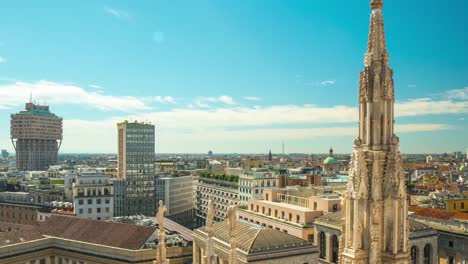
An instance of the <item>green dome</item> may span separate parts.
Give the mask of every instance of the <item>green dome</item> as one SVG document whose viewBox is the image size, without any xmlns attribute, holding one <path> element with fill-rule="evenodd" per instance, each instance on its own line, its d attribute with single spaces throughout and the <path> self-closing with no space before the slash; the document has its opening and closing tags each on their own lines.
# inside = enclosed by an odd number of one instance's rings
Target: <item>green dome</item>
<svg viewBox="0 0 468 264">
<path fill-rule="evenodd" d="M 330 157 L 330 156 L 326 158 L 323 162 L 323 164 L 339 164 L 339 162 L 336 158 L 332 157 Z"/>
<path fill-rule="evenodd" d="M 460 172 L 468 172 L 468 167 L 467 167 L 463 164 L 462 164 L 459 169 Z"/>
</svg>

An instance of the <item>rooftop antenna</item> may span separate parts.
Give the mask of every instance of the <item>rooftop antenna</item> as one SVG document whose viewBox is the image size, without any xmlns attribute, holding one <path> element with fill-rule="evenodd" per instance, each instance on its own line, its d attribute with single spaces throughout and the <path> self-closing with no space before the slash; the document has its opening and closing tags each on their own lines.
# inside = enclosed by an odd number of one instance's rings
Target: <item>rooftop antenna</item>
<svg viewBox="0 0 468 264">
<path fill-rule="evenodd" d="M 32 92 L 31 90 L 30 95 L 29 102 L 32 103 Z"/>
<path fill-rule="evenodd" d="M 284 159 L 285 153 L 284 141 L 284 139 L 282 142 L 282 155 Z"/>
</svg>

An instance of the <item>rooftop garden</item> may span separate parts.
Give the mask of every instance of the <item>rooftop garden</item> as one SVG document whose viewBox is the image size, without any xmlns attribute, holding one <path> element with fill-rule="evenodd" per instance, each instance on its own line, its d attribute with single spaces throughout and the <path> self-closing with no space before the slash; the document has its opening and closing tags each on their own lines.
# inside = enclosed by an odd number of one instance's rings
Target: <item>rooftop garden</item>
<svg viewBox="0 0 468 264">
<path fill-rule="evenodd" d="M 239 182 L 239 178 L 238 176 L 222 174 L 214 174 L 208 171 L 203 171 L 198 175 L 203 178 L 207 178 L 217 180 L 227 181 L 230 182 L 234 182 L 238 183 Z"/>
</svg>

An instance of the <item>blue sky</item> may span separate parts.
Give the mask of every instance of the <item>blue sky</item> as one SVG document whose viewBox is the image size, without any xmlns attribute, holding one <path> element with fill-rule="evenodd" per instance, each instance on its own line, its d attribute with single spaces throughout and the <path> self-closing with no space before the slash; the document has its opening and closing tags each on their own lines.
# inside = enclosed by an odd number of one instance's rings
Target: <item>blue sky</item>
<svg viewBox="0 0 468 264">
<path fill-rule="evenodd" d="M 330 145 L 338 152 L 349 153 L 356 131 L 357 84 L 366 47 L 370 11 L 367 0 L 340 1 L 318 0 L 262 0 L 240 1 L 229 0 L 90 1 L 31 1 L 19 0 L 3 3 L 0 12 L 0 125 L 0 148 L 12 149 L 9 139 L 9 115 L 22 109 L 31 91 L 37 102 L 50 104 L 52 111 L 64 118 L 64 142 L 61 152 L 116 152 L 116 122 L 123 119 L 135 119 L 153 122 L 157 127 L 157 152 L 207 152 L 210 148 L 215 152 L 280 152 L 282 139 L 286 145 L 286 152 L 325 153 Z M 395 88 L 397 100 L 397 132 L 401 139 L 401 150 L 408 153 L 423 152 L 449 152 L 468 148 L 467 126 L 468 100 L 468 34 L 466 30 L 468 2 L 463 0 L 438 1 L 434 0 L 387 0 L 384 11 L 391 67 L 395 70 Z"/>
</svg>

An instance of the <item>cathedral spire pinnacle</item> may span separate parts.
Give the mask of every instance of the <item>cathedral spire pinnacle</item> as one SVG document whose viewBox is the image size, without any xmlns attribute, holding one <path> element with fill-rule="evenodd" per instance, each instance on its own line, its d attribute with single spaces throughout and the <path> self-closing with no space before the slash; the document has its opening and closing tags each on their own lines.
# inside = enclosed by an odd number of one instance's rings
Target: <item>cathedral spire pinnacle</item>
<svg viewBox="0 0 468 264">
<path fill-rule="evenodd" d="M 370 5 L 372 10 L 377 9 L 382 9 L 383 7 L 383 0 L 371 0 Z"/>
<path fill-rule="evenodd" d="M 349 180 L 342 207 L 344 214 L 342 226 L 341 249 L 340 264 L 377 263 L 392 263 L 407 264 L 409 260 L 409 225 L 404 174 L 402 169 L 398 138 L 394 133 L 394 91 L 393 72 L 389 65 L 389 57 L 386 47 L 383 13 L 383 0 L 370 0 L 370 6 L 372 10 L 371 14 L 369 31 L 368 46 L 364 61 L 365 67 L 360 73 L 359 90 L 359 133 L 354 143 L 354 150 L 351 157 L 349 176 Z"/>
<path fill-rule="evenodd" d="M 369 3 L 372 10 L 369 31 L 368 44 L 368 48 L 366 53 L 364 62 L 365 66 L 369 66 L 375 61 L 386 63 L 388 63 L 389 57 L 386 47 L 386 43 L 384 26 L 384 22 L 382 10 L 383 6 L 383 0 L 373 0 Z"/>
</svg>

